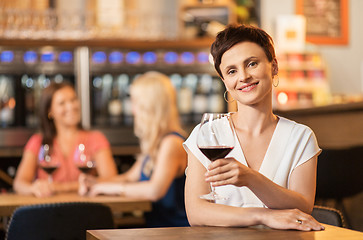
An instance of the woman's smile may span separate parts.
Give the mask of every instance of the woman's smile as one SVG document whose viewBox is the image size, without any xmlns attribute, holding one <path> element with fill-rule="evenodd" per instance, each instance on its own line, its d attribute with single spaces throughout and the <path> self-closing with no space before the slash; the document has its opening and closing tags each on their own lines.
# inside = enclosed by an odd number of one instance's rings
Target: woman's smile
<svg viewBox="0 0 363 240">
<path fill-rule="evenodd" d="M 256 88 L 256 86 L 260 83 L 258 82 L 254 82 L 256 83 L 251 83 L 245 84 L 241 87 L 237 89 L 243 92 L 249 92 Z"/>
</svg>

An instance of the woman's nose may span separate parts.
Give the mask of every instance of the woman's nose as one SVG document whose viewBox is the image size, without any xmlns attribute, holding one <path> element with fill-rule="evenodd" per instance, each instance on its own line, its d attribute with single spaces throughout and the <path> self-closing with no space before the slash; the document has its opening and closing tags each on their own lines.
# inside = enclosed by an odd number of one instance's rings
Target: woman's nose
<svg viewBox="0 0 363 240">
<path fill-rule="evenodd" d="M 71 110 L 78 109 L 79 108 L 77 102 L 74 102 L 73 101 L 69 102 L 66 106 L 67 106 L 67 109 Z"/>
<path fill-rule="evenodd" d="M 242 69 L 239 71 L 238 80 L 241 82 L 246 82 L 251 76 L 248 70 L 244 69 Z"/>
</svg>

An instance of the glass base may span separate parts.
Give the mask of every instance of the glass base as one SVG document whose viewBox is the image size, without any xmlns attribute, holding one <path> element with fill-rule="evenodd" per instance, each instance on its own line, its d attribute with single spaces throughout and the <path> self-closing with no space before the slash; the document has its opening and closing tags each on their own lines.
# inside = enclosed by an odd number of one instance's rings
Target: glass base
<svg viewBox="0 0 363 240">
<path fill-rule="evenodd" d="M 210 193 L 203 195 L 200 196 L 201 199 L 209 200 L 213 201 L 218 200 L 225 200 L 228 198 L 224 196 L 222 196 L 220 195 L 215 192 L 210 192 Z"/>
</svg>

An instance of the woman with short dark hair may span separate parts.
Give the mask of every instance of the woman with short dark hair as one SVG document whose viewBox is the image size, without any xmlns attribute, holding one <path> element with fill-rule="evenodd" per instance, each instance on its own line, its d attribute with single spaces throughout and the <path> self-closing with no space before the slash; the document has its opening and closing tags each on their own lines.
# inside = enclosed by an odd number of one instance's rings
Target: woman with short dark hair
<svg viewBox="0 0 363 240">
<path fill-rule="evenodd" d="M 321 151 L 318 145 L 314 134 L 310 128 L 274 114 L 272 110 L 272 88 L 278 84 L 278 65 L 271 37 L 260 28 L 242 25 L 231 25 L 218 34 L 211 48 L 215 67 L 225 85 L 227 91 L 237 103 L 237 112 L 230 113 L 234 129 L 236 146 L 226 157 L 212 162 L 197 148 L 197 136 L 199 125 L 195 128 L 184 144 L 188 154 L 188 164 L 186 186 L 186 208 L 189 221 L 191 225 L 233 226 L 249 226 L 262 224 L 272 228 L 281 229 L 320 230 L 324 227 L 310 216 L 314 205 L 317 157 Z M 210 184 L 215 187 L 217 193 L 228 198 L 212 202 L 201 199 L 200 196 L 209 192 Z"/>
</svg>

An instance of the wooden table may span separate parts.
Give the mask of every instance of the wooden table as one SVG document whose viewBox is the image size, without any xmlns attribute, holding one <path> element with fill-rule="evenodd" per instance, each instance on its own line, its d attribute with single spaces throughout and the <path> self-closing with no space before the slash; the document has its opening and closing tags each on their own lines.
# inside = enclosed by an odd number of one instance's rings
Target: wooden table
<svg viewBox="0 0 363 240">
<path fill-rule="evenodd" d="M 118 239 L 127 240 L 135 239 L 152 240 L 166 240 L 181 239 L 202 240 L 206 239 L 211 240 L 238 240 L 243 239 L 254 240 L 263 239 L 270 240 L 293 239 L 316 240 L 329 240 L 342 239 L 363 240 L 363 233 L 343 228 L 336 227 L 328 225 L 323 225 L 327 228 L 323 231 L 314 231 L 306 232 L 291 230 L 276 230 L 264 228 L 237 228 L 215 227 L 191 227 L 169 228 L 156 228 L 126 229 L 104 230 L 87 230 L 87 240 L 114 240 Z"/>
<path fill-rule="evenodd" d="M 59 194 L 49 197 L 43 198 L 39 198 L 32 196 L 28 196 L 22 195 L 5 193 L 0 195 L 0 216 L 4 220 L 2 225 L 6 226 L 6 222 L 7 218 L 11 216 L 13 212 L 17 207 L 25 205 L 44 204 L 52 203 L 67 202 L 94 202 L 101 203 L 110 207 L 114 215 L 115 224 L 120 225 L 128 225 L 139 224 L 143 222 L 142 215 L 143 212 L 151 211 L 151 202 L 147 200 L 138 199 L 132 198 L 128 198 L 117 196 L 108 196 L 84 197 L 80 196 L 76 193 Z M 124 217 L 123 214 L 125 213 L 135 213 L 136 217 L 132 216 Z"/>
<path fill-rule="evenodd" d="M 66 194 L 58 194 L 50 197 L 42 198 L 37 198 L 33 196 L 27 196 L 15 194 L 0 194 L 0 216 L 10 216 L 17 207 L 25 205 L 44 204 L 50 203 L 65 202 L 95 202 L 105 204 L 111 208 L 112 212 L 117 213 L 123 212 L 144 211 L 151 211 L 151 202 L 147 200 L 128 198 L 117 196 L 108 196 L 84 197 L 80 196 L 76 193 L 68 193 Z"/>
</svg>

